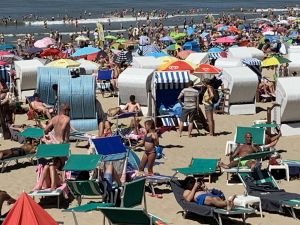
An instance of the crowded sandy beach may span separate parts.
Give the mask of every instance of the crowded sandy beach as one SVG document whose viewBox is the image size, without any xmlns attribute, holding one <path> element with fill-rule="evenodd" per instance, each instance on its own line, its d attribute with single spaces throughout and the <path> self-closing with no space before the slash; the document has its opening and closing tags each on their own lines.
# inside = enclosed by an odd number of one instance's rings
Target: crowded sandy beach
<svg viewBox="0 0 300 225">
<path fill-rule="evenodd" d="M 90 224 L 244 224 L 299 224 L 300 192 L 299 188 L 300 158 L 298 151 L 300 130 L 300 55 L 299 12 L 297 7 L 288 7 L 279 12 L 274 9 L 261 10 L 238 8 L 239 15 L 228 13 L 215 14 L 206 9 L 196 7 L 185 10 L 136 10 L 132 8 L 110 11 L 102 15 L 103 20 L 94 20 L 88 11 L 84 11 L 76 18 L 57 16 L 47 20 L 33 14 L 22 18 L 22 26 L 38 26 L 41 32 L 10 36 L 0 31 L 0 225 Z M 50 27 L 60 21 L 75 26 L 71 32 L 57 31 Z M 108 19 L 134 18 L 130 23 L 120 22 L 121 30 L 113 30 Z M 17 18 L 2 18 L 0 26 L 16 22 Z M 257 15 L 250 19 L 245 16 L 251 11 Z M 194 18 L 186 15 L 199 15 Z"/>
</svg>

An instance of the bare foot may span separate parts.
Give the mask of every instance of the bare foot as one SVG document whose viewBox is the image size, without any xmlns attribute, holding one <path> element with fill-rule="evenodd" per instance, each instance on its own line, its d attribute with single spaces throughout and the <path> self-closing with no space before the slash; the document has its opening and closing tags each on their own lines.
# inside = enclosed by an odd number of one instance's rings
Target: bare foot
<svg viewBox="0 0 300 225">
<path fill-rule="evenodd" d="M 227 211 L 230 211 L 234 206 L 234 200 L 236 196 L 237 195 L 233 195 L 229 197 L 227 201 Z"/>
</svg>

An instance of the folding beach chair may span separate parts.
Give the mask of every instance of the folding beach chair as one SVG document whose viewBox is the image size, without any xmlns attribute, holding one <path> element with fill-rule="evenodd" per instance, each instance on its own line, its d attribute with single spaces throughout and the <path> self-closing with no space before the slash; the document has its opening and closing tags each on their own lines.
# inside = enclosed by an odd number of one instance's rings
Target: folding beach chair
<svg viewBox="0 0 300 225">
<path fill-rule="evenodd" d="M 35 119 L 36 126 L 40 126 L 40 123 L 43 122 L 47 121 L 48 119 L 45 115 L 40 112 L 38 112 L 34 109 L 32 105 L 32 101 L 34 101 L 34 97 L 32 96 L 28 96 L 27 95 L 26 100 L 28 103 L 29 109 L 27 113 L 29 119 L 29 114 L 32 114 L 34 121 Z"/>
<path fill-rule="evenodd" d="M 107 92 L 114 96 L 114 91 L 113 87 L 111 83 L 111 79 L 113 78 L 113 71 L 111 70 L 100 70 L 98 71 L 97 80 L 97 88 L 101 93 L 104 98 L 104 94 Z"/>
<path fill-rule="evenodd" d="M 217 172 L 217 170 L 218 166 L 217 166 L 219 159 L 198 158 L 197 158 L 192 158 L 191 161 L 190 165 L 188 167 L 178 168 L 173 169 L 175 172 L 174 176 L 178 173 L 184 174 L 186 176 L 192 175 L 195 176 L 209 176 L 209 182 L 211 182 L 211 175 Z"/>
<path fill-rule="evenodd" d="M 227 141 L 225 151 L 225 155 L 229 155 L 230 153 L 234 151 L 238 144 L 243 144 L 245 143 L 245 139 L 244 137 L 247 132 L 251 133 L 252 137 L 252 142 L 257 145 L 264 145 L 265 141 L 265 130 L 264 128 L 252 127 L 237 127 L 236 130 L 235 137 L 234 141 Z"/>
<path fill-rule="evenodd" d="M 1 173 L 5 171 L 6 167 L 12 162 L 15 161 L 17 164 L 21 159 L 25 159 L 27 160 L 33 164 L 33 159 L 35 156 L 35 154 L 26 154 L 26 155 L 14 157 L 9 158 L 0 160 L 1 169 Z M 44 136 L 44 132 L 42 129 L 38 128 L 26 128 L 25 130 L 20 133 L 20 135 L 26 139 L 27 138 L 29 138 L 39 140 Z"/>
<path fill-rule="evenodd" d="M 240 163 L 242 161 L 254 160 L 258 160 L 260 161 L 269 156 L 275 153 L 275 151 L 265 151 L 261 152 L 258 152 L 250 154 L 247 155 L 238 159 L 238 166 L 233 168 L 225 169 L 222 170 L 222 171 L 227 173 L 227 180 L 226 178 L 227 185 L 228 185 L 232 184 L 229 182 L 229 174 L 236 174 L 240 172 L 250 172 L 251 170 L 250 168 L 241 166 Z"/>
<path fill-rule="evenodd" d="M 136 180 L 131 182 L 125 183 L 123 191 L 121 195 L 121 207 L 127 208 L 131 208 L 140 205 L 144 202 L 144 209 L 147 210 L 146 204 L 145 191 L 145 179 L 138 179 Z M 76 221 L 77 221 L 74 213 L 77 212 L 86 212 L 90 211 L 99 210 L 99 208 L 109 207 L 116 206 L 112 203 L 96 202 L 91 202 L 77 207 L 76 207 L 65 210 L 63 211 L 68 212 L 72 212 L 74 217 L 75 222 L 77 225 Z M 105 218 L 104 216 L 104 220 L 103 224 L 105 224 Z"/>
<path fill-rule="evenodd" d="M 217 221 L 219 225 L 222 225 L 222 217 L 228 217 L 240 215 L 242 217 L 244 224 L 246 224 L 245 222 L 246 218 L 246 214 L 254 214 L 255 212 L 254 208 L 234 207 L 232 210 L 228 211 L 224 209 L 218 208 L 212 206 L 202 205 L 198 205 L 198 204 L 194 202 L 190 202 L 186 201 L 183 197 L 184 188 L 182 186 L 180 181 L 178 180 L 172 180 L 171 183 L 172 190 L 176 200 L 183 210 L 183 217 L 186 218 L 187 214 L 190 213 L 205 217 L 209 217 L 213 218 Z"/>
<path fill-rule="evenodd" d="M 294 208 L 300 208 L 300 194 L 286 192 L 282 189 L 280 189 L 277 183 L 267 170 L 257 170 L 250 172 L 239 172 L 238 175 L 242 181 L 248 195 L 259 197 L 261 200 L 263 210 L 271 212 L 280 212 L 280 213 L 284 212 L 284 209 L 287 209 L 294 219 L 297 219 Z"/>
<path fill-rule="evenodd" d="M 70 153 L 70 144 L 40 144 L 37 149 L 35 156 L 38 160 L 38 162 L 39 162 L 41 158 L 45 158 L 64 157 L 69 157 Z M 55 190 L 46 189 L 42 190 L 35 190 L 28 193 L 31 197 L 47 197 L 56 196 L 57 198 L 57 205 L 59 209 L 60 197 L 61 193 L 66 193 L 67 189 L 67 187 L 66 182 L 59 187 Z M 39 181 L 40 177 L 42 174 L 43 167 L 42 165 L 38 163 L 37 170 L 37 184 Z M 65 176 L 68 178 L 67 173 Z"/>
</svg>

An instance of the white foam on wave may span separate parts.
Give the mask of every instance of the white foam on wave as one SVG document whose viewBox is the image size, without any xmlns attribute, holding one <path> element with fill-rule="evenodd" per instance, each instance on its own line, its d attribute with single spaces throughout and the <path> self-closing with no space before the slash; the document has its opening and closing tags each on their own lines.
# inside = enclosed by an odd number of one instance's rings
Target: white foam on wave
<svg viewBox="0 0 300 225">
<path fill-rule="evenodd" d="M 79 19 L 77 20 L 78 24 L 94 24 L 98 22 L 103 23 L 107 23 L 112 22 L 110 23 L 119 22 L 127 22 L 142 21 L 146 21 L 148 17 L 122 17 L 124 18 L 116 17 L 108 17 L 104 18 L 99 18 L 83 19 Z M 75 21 L 73 18 L 72 22 L 71 22 L 67 20 L 65 22 L 62 20 L 57 20 L 53 21 L 51 20 L 47 20 L 47 25 L 58 25 L 71 24 L 75 24 L 76 19 Z M 170 15 L 166 18 L 184 17 L 203 16 L 208 15 L 206 14 L 180 14 L 178 15 Z M 25 25 L 40 26 L 44 26 L 44 21 L 25 21 Z M 162 17 L 150 17 L 151 20 L 155 20 L 162 19 Z M 210 14 L 213 15 L 220 15 L 218 14 Z"/>
<path fill-rule="evenodd" d="M 257 12 L 267 12 L 271 10 L 271 11 L 276 12 L 285 12 L 289 10 L 288 8 L 264 8 L 260 9 L 256 9 Z M 300 10 L 300 8 L 296 7 L 291 7 L 293 10 L 298 11 Z"/>
</svg>

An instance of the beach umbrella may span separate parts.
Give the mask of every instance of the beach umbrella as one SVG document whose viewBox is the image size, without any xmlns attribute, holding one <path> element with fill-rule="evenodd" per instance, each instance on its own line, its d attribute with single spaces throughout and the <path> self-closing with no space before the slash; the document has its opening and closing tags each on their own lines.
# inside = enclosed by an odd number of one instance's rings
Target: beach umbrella
<svg viewBox="0 0 300 225">
<path fill-rule="evenodd" d="M 101 66 L 97 63 L 89 60 L 86 60 L 82 58 L 82 59 L 77 60 L 78 63 L 80 63 L 80 67 L 85 69 L 87 75 L 88 74 L 92 74 L 93 71 L 97 71 L 100 67 Z"/>
<path fill-rule="evenodd" d="M 234 39 L 227 36 L 226 37 L 222 37 L 218 38 L 213 42 L 215 43 L 233 43 L 236 41 Z"/>
<path fill-rule="evenodd" d="M 28 195 L 24 192 L 23 192 L 14 204 L 5 218 L 4 223 L 3 221 L 2 225 L 26 225 L 24 224 L 33 225 L 58 225 L 58 224 L 47 212 Z"/>
<path fill-rule="evenodd" d="M 227 30 L 228 28 L 229 27 L 225 25 L 223 26 L 218 28 L 218 31 L 222 31 L 220 32 Z"/>
<path fill-rule="evenodd" d="M 204 31 L 200 34 L 201 39 L 202 38 L 205 38 L 208 34 L 209 36 L 209 33 Z"/>
<path fill-rule="evenodd" d="M 209 64 L 201 64 L 195 69 L 194 73 L 207 74 L 218 74 L 222 71 L 221 70 L 214 66 Z"/>
<path fill-rule="evenodd" d="M 117 40 L 117 37 L 116 37 L 112 35 L 108 35 L 104 37 L 105 39 L 110 40 Z"/>
<path fill-rule="evenodd" d="M 46 48 L 50 45 L 46 43 L 42 40 L 38 40 L 34 43 L 34 47 L 41 48 Z"/>
<path fill-rule="evenodd" d="M 78 57 L 87 55 L 99 52 L 100 50 L 99 48 L 91 47 L 85 47 L 83 48 L 77 49 L 77 51 L 72 54 L 71 57 Z"/>
<path fill-rule="evenodd" d="M 239 42 L 239 46 L 247 46 L 250 42 L 250 40 L 242 40 Z"/>
<path fill-rule="evenodd" d="M 11 50 L 17 48 L 13 45 L 9 44 L 2 44 L 1 46 L 0 44 L 0 48 L 1 52 L 3 50 Z"/>
<path fill-rule="evenodd" d="M 115 43 L 110 45 L 110 49 L 117 49 L 123 45 L 119 43 Z"/>
<path fill-rule="evenodd" d="M 226 31 L 230 32 L 239 33 L 240 31 L 241 30 L 237 30 L 239 29 L 234 26 L 229 26 L 231 27 L 228 27 Z"/>
<path fill-rule="evenodd" d="M 167 56 L 169 56 L 167 53 L 163 52 L 151 52 L 153 53 L 148 53 L 144 56 L 152 56 L 156 58 Z"/>
<path fill-rule="evenodd" d="M 213 47 L 207 50 L 209 51 L 207 52 L 212 53 L 218 53 L 224 51 L 220 48 L 216 47 Z"/>
<path fill-rule="evenodd" d="M 33 54 L 38 53 L 43 51 L 43 49 L 35 47 L 32 47 L 25 49 L 25 53 L 26 52 L 29 54 Z"/>
<path fill-rule="evenodd" d="M 157 58 L 159 60 L 160 64 L 161 65 L 162 65 L 172 62 L 180 60 L 179 59 L 175 57 L 171 56 L 165 56 Z"/>
<path fill-rule="evenodd" d="M 45 49 L 44 49 L 40 55 L 43 57 L 50 56 L 56 56 L 60 54 L 61 53 L 60 50 L 59 50 L 55 48 L 47 48 Z"/>
<path fill-rule="evenodd" d="M 166 49 L 172 51 L 176 51 L 177 49 L 181 49 L 181 46 L 177 44 L 171 44 L 173 45 L 169 45 Z"/>
<path fill-rule="evenodd" d="M 163 42 L 170 42 L 175 43 L 175 41 L 172 37 L 168 36 L 165 36 L 159 39 L 159 40 Z"/>
<path fill-rule="evenodd" d="M 226 25 L 222 24 L 217 24 L 214 28 L 218 29 Z"/>
<path fill-rule="evenodd" d="M 262 61 L 261 66 L 264 67 L 274 66 L 286 63 L 290 63 L 291 61 L 286 58 L 279 56 L 272 56 Z"/>
<path fill-rule="evenodd" d="M 186 32 L 188 36 L 189 34 L 189 36 L 193 34 L 194 34 L 194 28 L 192 27 L 188 27 Z"/>
<path fill-rule="evenodd" d="M 53 67 L 64 68 L 75 67 L 79 67 L 80 65 L 80 63 L 70 59 L 58 59 L 60 60 L 56 60 L 51 62 L 46 65 L 48 67 Z"/>
<path fill-rule="evenodd" d="M 128 40 L 124 38 L 119 38 L 121 39 L 117 39 L 116 42 L 117 43 L 123 44 L 124 43 L 127 41 L 128 41 Z"/>
<path fill-rule="evenodd" d="M 9 63 L 5 61 L 1 61 L 0 59 L 0 66 L 8 65 Z"/>
<path fill-rule="evenodd" d="M 43 42 L 49 45 L 55 45 L 56 43 L 56 42 L 53 38 L 47 37 L 42 38 L 44 39 L 40 39 L 44 41 Z"/>
<path fill-rule="evenodd" d="M 14 55 L 10 52 L 6 51 L 0 51 L 0 56 Z"/>
<path fill-rule="evenodd" d="M 180 33 L 176 34 L 173 38 L 174 40 L 178 40 L 184 38 L 186 35 L 186 33 Z M 171 37 L 172 37 L 172 36 L 171 35 Z"/>
<path fill-rule="evenodd" d="M 186 59 L 190 54 L 194 52 L 195 51 L 189 50 L 182 50 L 184 51 L 180 51 L 177 55 L 178 58 L 182 59 Z"/>
<path fill-rule="evenodd" d="M 192 74 L 196 65 L 193 65 L 193 64 L 186 61 L 180 60 L 172 62 L 163 65 L 158 68 L 158 70 L 165 71 L 182 71 L 186 70 L 191 72 Z"/>
<path fill-rule="evenodd" d="M 75 38 L 76 43 L 77 42 L 83 41 L 87 41 L 90 39 L 88 37 L 83 35 L 79 35 L 79 36 Z"/>
</svg>

